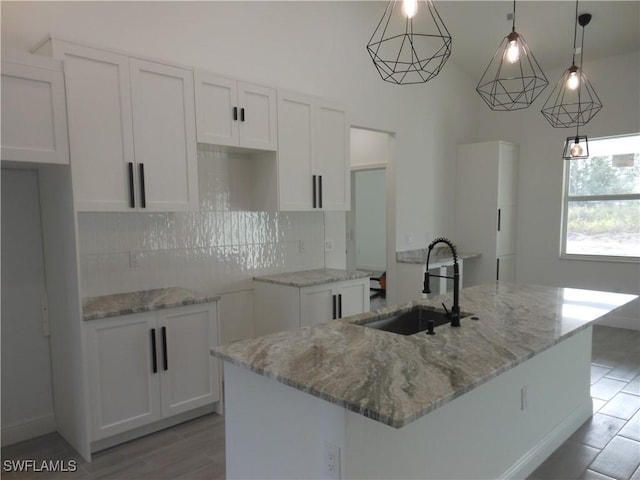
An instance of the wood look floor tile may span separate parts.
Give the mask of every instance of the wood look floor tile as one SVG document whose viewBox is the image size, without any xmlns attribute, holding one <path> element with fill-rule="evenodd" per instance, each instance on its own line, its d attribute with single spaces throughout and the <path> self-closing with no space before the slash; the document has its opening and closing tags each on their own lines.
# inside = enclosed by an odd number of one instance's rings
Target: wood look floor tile
<svg viewBox="0 0 640 480">
<path fill-rule="evenodd" d="M 629 479 L 640 465 L 640 443 L 623 437 L 617 436 L 601 451 L 589 467 L 590 469 L 602 474 L 610 476 L 617 479 Z"/>
<path fill-rule="evenodd" d="M 640 409 L 640 397 L 630 394 L 620 392 L 614 396 L 605 406 L 600 409 L 600 413 L 616 417 L 627 420 L 634 416 L 636 412 Z"/>
<path fill-rule="evenodd" d="M 533 472 L 533 476 L 541 480 L 578 479 L 586 470 L 589 465 L 600 452 L 600 450 L 590 446 L 574 442 L 569 440 L 559 447 L 537 470 Z"/>
<path fill-rule="evenodd" d="M 620 391 L 628 384 L 625 382 L 605 377 L 603 377 L 591 386 L 591 396 L 599 399 L 609 401 Z"/>
<path fill-rule="evenodd" d="M 631 394 L 640 396 L 640 376 L 636 376 L 633 380 L 630 381 L 626 387 L 622 390 L 623 392 Z"/>
<path fill-rule="evenodd" d="M 580 477 L 580 480 L 617 480 L 613 478 L 599 473 L 592 470 L 587 469 L 584 474 Z"/>
<path fill-rule="evenodd" d="M 601 378 L 608 374 L 612 369 L 610 368 L 597 365 L 592 365 L 591 368 L 591 384 L 595 383 L 597 381 Z"/>
<path fill-rule="evenodd" d="M 591 446 L 602 450 L 609 442 L 620 430 L 625 425 L 625 421 L 621 419 L 597 413 L 588 420 L 571 436 L 571 440 Z"/>
<path fill-rule="evenodd" d="M 624 437 L 640 442 L 640 410 L 632 417 L 620 431 L 618 434 Z"/>
</svg>

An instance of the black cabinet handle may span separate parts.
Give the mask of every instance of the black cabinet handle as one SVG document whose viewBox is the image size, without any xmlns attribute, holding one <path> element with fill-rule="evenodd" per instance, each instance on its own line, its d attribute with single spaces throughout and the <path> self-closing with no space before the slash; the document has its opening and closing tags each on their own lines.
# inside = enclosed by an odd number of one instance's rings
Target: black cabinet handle
<svg viewBox="0 0 640 480">
<path fill-rule="evenodd" d="M 317 200 L 316 178 L 316 175 L 313 175 L 312 178 L 312 188 L 313 208 L 317 208 L 317 203 L 316 198 Z"/>
<path fill-rule="evenodd" d="M 233 120 L 236 121 L 238 120 L 238 109 L 237 107 L 233 107 Z"/>
<path fill-rule="evenodd" d="M 498 257 L 496 260 L 496 280 L 499 281 L 500 264 L 500 260 Z"/>
<path fill-rule="evenodd" d="M 135 208 L 134 177 L 134 170 L 133 163 L 129 161 L 128 165 L 129 183 L 130 204 L 130 208 Z"/>
<path fill-rule="evenodd" d="M 322 179 L 322 175 L 319 175 L 319 188 L 318 186 L 319 194 L 319 208 L 323 208 L 323 199 L 322 194 L 323 196 Z"/>
<path fill-rule="evenodd" d="M 333 310 L 332 319 L 336 319 L 337 317 L 337 300 L 336 295 L 332 295 L 333 306 Z"/>
<path fill-rule="evenodd" d="M 498 231 L 502 230 L 501 229 L 501 209 L 498 209 Z"/>
<path fill-rule="evenodd" d="M 146 208 L 146 194 L 145 185 L 144 164 L 142 163 L 139 164 L 140 184 L 140 189 L 141 187 L 140 195 L 141 193 L 140 205 L 142 208 Z"/>
<path fill-rule="evenodd" d="M 338 294 L 338 318 L 342 318 L 342 294 Z"/>
<path fill-rule="evenodd" d="M 243 108 L 241 108 L 240 113 L 240 118 L 241 122 L 244 122 L 245 120 L 245 109 Z"/>
<path fill-rule="evenodd" d="M 150 330 L 151 352 L 152 350 L 152 371 L 154 374 L 158 372 L 157 365 L 157 360 L 156 339 L 155 328 L 154 328 Z"/>
<path fill-rule="evenodd" d="M 166 327 L 163 326 L 161 330 L 162 330 L 162 335 L 163 357 L 163 368 L 165 371 L 168 370 L 168 359 L 167 344 L 167 340 Z"/>
</svg>

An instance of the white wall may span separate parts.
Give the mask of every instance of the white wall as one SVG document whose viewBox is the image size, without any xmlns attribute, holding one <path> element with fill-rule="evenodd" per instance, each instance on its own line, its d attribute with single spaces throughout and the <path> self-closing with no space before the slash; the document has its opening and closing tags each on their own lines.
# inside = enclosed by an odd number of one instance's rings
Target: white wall
<svg viewBox="0 0 640 480">
<path fill-rule="evenodd" d="M 46 292 L 37 172 L 33 170 L 15 170 L 2 168 L 2 400 L 2 445 L 10 444 L 50 432 L 55 430 L 49 338 L 44 334 L 41 316 L 41 299 Z"/>
<path fill-rule="evenodd" d="M 352 172 L 355 177 L 355 189 L 356 209 L 355 216 L 356 264 L 356 268 L 378 271 L 386 271 L 386 181 L 384 169 L 377 169 Z"/>
<path fill-rule="evenodd" d="M 539 112 L 562 72 L 557 70 L 545 72 L 551 84 L 531 108 L 516 112 L 491 112 L 485 107 L 481 115 L 484 120 L 479 125 L 479 140 L 503 139 L 519 144 L 517 277 L 519 282 L 603 290 L 636 294 L 640 293 L 640 269 L 636 263 L 603 262 L 559 259 L 563 178 L 562 148 L 564 140 L 575 130 L 553 129 Z M 584 69 L 603 104 L 603 109 L 579 132 L 593 138 L 640 132 L 640 55 L 636 52 L 592 62 L 585 62 Z M 615 314 L 619 318 L 614 324 L 631 328 L 640 328 L 640 311 L 637 302 Z"/>
<path fill-rule="evenodd" d="M 450 62 L 436 78 L 424 85 L 397 86 L 381 81 L 364 47 L 385 10 L 383 2 L 2 2 L 2 42 L 8 46 L 25 51 L 31 48 L 48 33 L 133 53 L 200 67 L 234 77 L 316 95 L 342 102 L 350 110 L 352 123 L 361 127 L 396 133 L 393 161 L 397 162 L 396 183 L 401 186 L 397 200 L 397 249 L 403 250 L 425 246 L 433 236 L 451 234 L 453 229 L 452 216 L 455 143 L 473 141 L 476 123 L 470 105 L 478 105 L 472 82 Z M 341 260 L 328 256 L 333 265 Z M 337 238 L 345 235 L 343 230 L 333 235 Z M 412 243 L 406 242 L 407 234 L 411 237 Z"/>
</svg>

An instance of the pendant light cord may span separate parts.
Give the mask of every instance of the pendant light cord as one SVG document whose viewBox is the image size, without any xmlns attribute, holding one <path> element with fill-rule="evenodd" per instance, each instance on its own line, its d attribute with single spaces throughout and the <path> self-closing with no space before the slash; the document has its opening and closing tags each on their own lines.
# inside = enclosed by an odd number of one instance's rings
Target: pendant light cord
<svg viewBox="0 0 640 480">
<path fill-rule="evenodd" d="M 578 0 L 576 0 L 575 15 L 574 33 L 573 48 L 572 64 L 575 65 L 576 45 L 577 32 L 578 16 Z M 584 30 L 583 28 L 583 32 L 584 34 Z"/>
<path fill-rule="evenodd" d="M 512 32 L 515 32 L 515 26 L 516 8 L 516 0 L 514 0 L 513 4 L 513 8 L 512 25 Z"/>
</svg>

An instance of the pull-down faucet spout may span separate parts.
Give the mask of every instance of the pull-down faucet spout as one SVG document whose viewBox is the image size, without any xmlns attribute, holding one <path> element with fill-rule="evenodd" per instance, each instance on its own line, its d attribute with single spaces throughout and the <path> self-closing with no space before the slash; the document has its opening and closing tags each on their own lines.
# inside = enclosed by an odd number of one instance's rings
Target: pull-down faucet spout
<svg viewBox="0 0 640 480">
<path fill-rule="evenodd" d="M 460 326 L 459 288 L 459 267 L 457 253 L 455 245 L 449 240 L 443 237 L 438 237 L 429 244 L 424 278 L 423 293 L 431 293 L 430 286 L 430 276 L 441 278 L 453 279 L 453 304 L 449 315 L 451 319 L 451 326 L 456 327 Z M 452 253 L 453 261 L 453 276 L 439 275 L 429 274 L 429 267 L 430 255 L 435 245 L 440 243 L 444 243 L 448 246 Z"/>
</svg>

